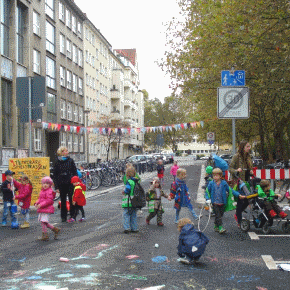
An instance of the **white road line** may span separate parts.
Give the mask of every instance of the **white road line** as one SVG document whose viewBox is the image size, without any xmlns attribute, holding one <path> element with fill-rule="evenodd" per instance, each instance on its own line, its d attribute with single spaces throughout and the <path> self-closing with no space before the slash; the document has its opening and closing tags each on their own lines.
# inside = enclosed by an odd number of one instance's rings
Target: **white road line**
<svg viewBox="0 0 290 290">
<path fill-rule="evenodd" d="M 276 270 L 278 269 L 276 263 L 272 257 L 271 255 L 263 255 L 261 256 L 269 270 Z"/>
<path fill-rule="evenodd" d="M 248 234 L 252 240 L 259 240 L 259 236 L 254 232 L 248 232 Z"/>
<path fill-rule="evenodd" d="M 258 237 L 289 237 L 290 239 L 290 235 L 259 235 L 254 232 L 248 232 L 249 237 L 253 240 L 257 240 L 261 239 Z"/>
</svg>

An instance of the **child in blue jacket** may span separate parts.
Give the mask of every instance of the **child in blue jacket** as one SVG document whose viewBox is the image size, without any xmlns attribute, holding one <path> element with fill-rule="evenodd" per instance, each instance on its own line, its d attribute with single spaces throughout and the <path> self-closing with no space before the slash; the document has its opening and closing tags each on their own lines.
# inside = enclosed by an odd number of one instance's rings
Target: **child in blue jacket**
<svg viewBox="0 0 290 290">
<path fill-rule="evenodd" d="M 194 229 L 194 226 L 190 219 L 184 218 L 178 221 L 178 231 L 180 232 L 178 250 L 178 254 L 181 258 L 178 259 L 179 262 L 187 264 L 191 264 L 199 260 L 199 259 L 204 252 L 207 244 L 208 244 L 209 240 L 203 233 Z"/>
<path fill-rule="evenodd" d="M 206 191 L 205 197 L 207 201 L 208 204 L 212 203 L 215 215 L 214 230 L 222 234 L 226 232 L 222 225 L 222 219 L 227 201 L 228 196 L 227 193 L 232 192 L 233 195 L 242 199 L 247 197 L 245 196 L 240 195 L 240 193 L 236 191 L 231 189 L 228 185 L 226 181 L 221 179 L 223 175 L 223 171 L 219 168 L 215 168 L 212 173 L 213 173 L 213 179 L 208 185 Z"/>
</svg>

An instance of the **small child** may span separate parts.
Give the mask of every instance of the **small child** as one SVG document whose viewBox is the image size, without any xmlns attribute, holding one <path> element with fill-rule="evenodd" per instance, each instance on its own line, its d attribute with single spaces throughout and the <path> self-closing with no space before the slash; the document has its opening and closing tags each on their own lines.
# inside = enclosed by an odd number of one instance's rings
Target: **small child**
<svg viewBox="0 0 290 290">
<path fill-rule="evenodd" d="M 136 213 L 137 209 L 132 207 L 131 200 L 131 199 L 134 195 L 134 188 L 136 183 L 140 181 L 136 177 L 136 170 L 134 167 L 130 167 L 126 169 L 126 176 L 128 180 L 127 181 L 125 188 L 123 192 L 122 204 L 123 212 L 123 219 L 124 233 L 128 234 L 131 230 L 132 233 L 138 233 L 137 215 Z"/>
<path fill-rule="evenodd" d="M 51 229 L 54 233 L 54 239 L 57 239 L 57 237 L 60 231 L 60 229 L 50 224 L 49 223 L 49 216 L 54 213 L 54 198 L 55 194 L 52 189 L 53 180 L 48 176 L 44 176 L 41 181 L 42 185 L 42 189 L 40 192 L 39 197 L 35 204 L 36 209 L 37 207 L 37 211 L 39 214 L 38 219 L 41 223 L 42 227 L 42 235 L 39 239 L 39 240 L 44 241 L 48 241 L 49 237 L 47 231 L 47 227 Z"/>
<path fill-rule="evenodd" d="M 146 223 L 149 225 L 151 219 L 155 217 L 157 214 L 157 225 L 160 226 L 164 226 L 163 222 L 162 221 L 162 215 L 164 212 L 164 210 L 162 206 L 161 199 L 162 196 L 166 198 L 168 198 L 168 194 L 164 193 L 161 187 L 159 178 L 155 177 L 151 183 L 152 184 L 146 196 L 146 200 L 148 201 L 148 206 L 149 214 L 146 219 Z"/>
<path fill-rule="evenodd" d="M 206 174 L 204 180 L 205 178 L 205 188 L 207 188 L 207 187 L 209 183 L 209 182 L 213 180 L 212 171 L 213 171 L 213 167 L 211 166 L 207 166 L 206 169 Z"/>
<path fill-rule="evenodd" d="M 226 232 L 226 229 L 223 228 L 222 223 L 222 219 L 227 201 L 227 192 L 232 192 L 234 196 L 241 198 L 242 199 L 247 197 L 240 195 L 240 193 L 230 188 L 225 180 L 222 180 L 223 173 L 221 169 L 219 168 L 215 168 L 212 173 L 213 173 L 213 180 L 209 182 L 208 186 L 207 187 L 205 197 L 207 201 L 208 204 L 212 203 L 215 214 L 214 230 L 219 233 L 222 234 Z"/>
<path fill-rule="evenodd" d="M 8 211 L 10 211 L 11 221 L 11 223 L 16 223 L 17 221 L 15 215 L 12 210 L 12 205 L 14 205 L 14 192 L 15 190 L 13 176 L 15 173 L 10 170 L 6 170 L 8 171 L 5 171 L 6 180 L 2 183 L 1 188 L 3 195 L 3 209 L 2 226 L 7 226 L 7 223 Z"/>
<path fill-rule="evenodd" d="M 180 233 L 179 237 L 178 254 L 181 258 L 178 259 L 179 262 L 187 264 L 191 264 L 199 260 L 199 259 L 204 252 L 207 244 L 208 244 L 209 240 L 203 233 L 194 229 L 194 226 L 190 219 L 184 218 L 178 221 L 178 230 Z"/>
<path fill-rule="evenodd" d="M 258 196 L 267 199 L 264 203 L 266 213 L 269 217 L 273 218 L 278 215 L 282 218 L 286 218 L 288 215 L 279 207 L 277 203 L 274 199 L 282 196 L 279 194 L 275 194 L 275 193 L 271 188 L 270 181 L 268 180 L 261 180 L 260 185 L 257 186 L 258 190 Z"/>
<path fill-rule="evenodd" d="M 190 201 L 190 197 L 186 183 L 186 170 L 180 167 L 177 171 L 177 176 L 176 181 L 172 182 L 169 200 L 173 199 L 174 198 L 175 199 L 175 203 L 174 207 L 176 210 L 176 214 L 175 223 L 178 223 L 180 211 L 182 207 L 187 207 L 190 211 L 192 215 L 195 220 L 198 220 L 199 218 L 196 214 Z"/>
<path fill-rule="evenodd" d="M 31 199 L 32 190 L 33 190 L 32 184 L 27 175 L 23 175 L 20 180 L 22 181 L 20 182 L 14 180 L 14 185 L 16 189 L 18 189 L 19 194 L 15 195 L 15 199 L 18 199 L 18 203 L 21 208 L 21 213 L 24 217 L 24 222 L 20 227 L 21 229 L 28 228 L 30 227 L 29 220 L 29 214 Z"/>
<path fill-rule="evenodd" d="M 164 180 L 163 182 L 164 177 L 164 173 L 165 169 L 163 163 L 164 162 L 160 159 L 159 158 L 158 163 L 156 170 L 157 168 L 157 173 L 159 180 L 160 178 L 160 184 L 161 182 L 163 186 L 164 184 Z"/>
<path fill-rule="evenodd" d="M 177 161 L 174 161 L 174 163 L 170 170 L 170 173 L 173 177 L 175 182 L 176 177 L 177 169 L 178 171 L 179 167 L 177 164 Z"/>
<path fill-rule="evenodd" d="M 123 178 L 124 185 L 126 185 L 126 184 L 128 180 L 128 177 L 127 179 L 126 172 Z M 126 166 L 126 170 L 130 167 L 131 167 L 135 168 L 133 164 L 131 163 L 127 163 Z M 136 171 L 136 175 L 135 178 L 139 180 L 139 184 L 141 182 L 141 178 L 139 176 L 137 172 Z"/>
<path fill-rule="evenodd" d="M 72 199 L 73 204 L 75 207 L 74 218 L 72 218 L 67 222 L 71 223 L 76 221 L 76 218 L 80 210 L 82 214 L 82 218 L 78 221 L 81 222 L 85 221 L 85 213 L 83 207 L 84 206 L 86 205 L 86 200 L 85 195 L 86 187 L 85 185 L 81 183 L 81 181 L 78 176 L 73 176 L 71 179 L 71 183 L 72 183 L 74 187 L 74 191 Z"/>
</svg>

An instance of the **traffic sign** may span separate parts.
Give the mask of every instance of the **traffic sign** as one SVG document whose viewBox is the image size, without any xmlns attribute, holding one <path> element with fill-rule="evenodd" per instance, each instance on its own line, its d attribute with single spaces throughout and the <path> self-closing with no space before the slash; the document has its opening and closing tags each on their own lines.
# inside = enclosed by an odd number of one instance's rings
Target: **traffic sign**
<svg viewBox="0 0 290 290">
<path fill-rule="evenodd" d="M 213 145 L 214 144 L 214 140 L 208 140 L 209 145 Z"/>
<path fill-rule="evenodd" d="M 214 132 L 208 132 L 207 135 L 207 140 L 210 141 L 214 141 L 215 140 L 215 136 Z"/>
<path fill-rule="evenodd" d="M 238 70 L 233 72 L 229 71 L 222 71 L 221 74 L 221 86 L 245 86 L 245 71 L 241 70 Z"/>
<path fill-rule="evenodd" d="M 217 114 L 219 119 L 244 119 L 249 118 L 249 87 L 219 87 L 218 90 L 218 105 L 217 103 L 218 110 Z"/>
</svg>

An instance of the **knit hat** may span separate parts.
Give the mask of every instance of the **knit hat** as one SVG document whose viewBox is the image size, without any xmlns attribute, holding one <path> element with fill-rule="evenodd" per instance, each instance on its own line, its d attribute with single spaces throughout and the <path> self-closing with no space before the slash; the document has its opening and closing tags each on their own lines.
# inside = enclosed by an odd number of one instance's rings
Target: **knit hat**
<svg viewBox="0 0 290 290">
<path fill-rule="evenodd" d="M 42 184 L 45 183 L 52 185 L 53 184 L 53 180 L 48 176 L 46 176 L 42 178 L 41 182 Z"/>
<path fill-rule="evenodd" d="M 213 168 L 212 166 L 207 166 L 206 169 L 206 173 L 208 174 L 212 174 Z"/>
<path fill-rule="evenodd" d="M 80 182 L 80 180 L 78 176 L 73 176 L 71 179 L 71 183 L 76 183 Z"/>
</svg>

